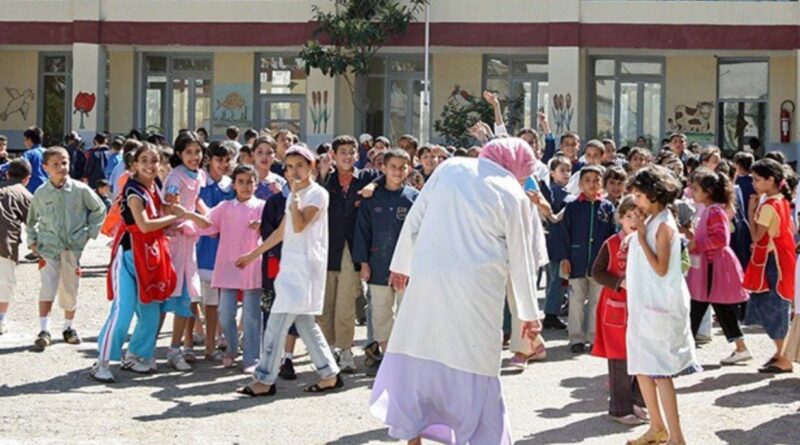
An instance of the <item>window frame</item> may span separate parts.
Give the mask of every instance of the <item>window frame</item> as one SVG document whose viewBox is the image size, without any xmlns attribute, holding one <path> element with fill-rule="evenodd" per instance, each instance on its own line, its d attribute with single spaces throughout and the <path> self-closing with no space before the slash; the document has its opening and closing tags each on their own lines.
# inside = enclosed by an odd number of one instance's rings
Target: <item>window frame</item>
<svg viewBox="0 0 800 445">
<path fill-rule="evenodd" d="M 44 128 L 45 100 L 44 88 L 45 86 L 45 76 L 65 75 L 65 94 L 64 119 L 64 135 L 68 135 L 72 130 L 72 113 L 73 105 L 72 82 L 72 74 L 73 60 L 72 53 L 68 51 L 48 51 L 39 53 L 37 75 L 37 96 L 36 100 L 37 104 L 36 122 Z M 51 57 L 66 57 L 66 67 L 64 73 L 50 72 L 45 70 L 46 64 L 46 59 Z M 44 144 L 48 136 L 46 134 Z M 63 141 L 58 142 L 63 144 Z"/>
<path fill-rule="evenodd" d="M 259 131 L 265 127 L 264 105 L 269 102 L 296 102 L 300 103 L 301 112 L 300 127 L 300 134 L 297 136 L 302 140 L 306 140 L 307 130 L 307 122 L 308 110 L 306 106 L 307 95 L 309 94 L 310 86 L 309 82 L 310 74 L 306 76 L 306 89 L 305 93 L 299 94 L 280 94 L 274 93 L 262 94 L 260 77 L 261 71 L 261 61 L 263 57 L 276 57 L 298 59 L 298 54 L 284 51 L 280 52 L 262 52 L 254 53 L 253 92 L 253 126 Z M 335 96 L 331 107 L 335 110 Z"/>
<path fill-rule="evenodd" d="M 503 59 L 507 61 L 508 69 L 508 73 L 506 77 L 510 94 L 512 93 L 515 83 L 527 81 L 535 82 L 535 91 L 532 91 L 532 97 L 536 97 L 536 114 L 542 105 L 538 103 L 539 87 L 539 82 L 547 82 L 549 87 L 549 58 L 547 54 L 484 54 L 482 58 L 482 68 L 481 91 L 477 94 L 481 94 L 488 89 L 488 82 L 490 78 L 502 79 L 504 76 L 489 76 L 488 71 L 488 62 L 492 59 Z M 514 63 L 525 61 L 546 65 L 547 69 L 544 73 L 540 73 L 514 74 Z M 549 113 L 552 97 L 549 96 L 547 103 L 545 104 L 549 119 Z M 538 118 L 533 120 L 532 127 L 538 131 Z M 522 127 L 513 129 L 507 126 L 509 131 L 519 131 Z M 504 100 L 509 101 L 510 95 L 504 99 L 500 98 L 501 102 Z M 504 119 L 507 119 L 507 108 L 504 112 Z"/>
<path fill-rule="evenodd" d="M 716 132 L 714 139 L 717 145 L 723 152 L 730 151 L 725 149 L 724 120 L 723 110 L 726 103 L 743 103 L 764 104 L 765 112 L 763 134 L 758 135 L 763 148 L 769 139 L 770 131 L 770 104 L 771 92 L 770 83 L 771 67 L 769 57 L 717 57 L 716 76 L 716 96 L 715 100 L 716 114 Z M 767 63 L 767 72 L 766 76 L 767 90 L 767 94 L 765 99 L 720 99 L 720 72 L 721 66 L 725 64 L 747 63 L 758 62 Z"/>
</svg>

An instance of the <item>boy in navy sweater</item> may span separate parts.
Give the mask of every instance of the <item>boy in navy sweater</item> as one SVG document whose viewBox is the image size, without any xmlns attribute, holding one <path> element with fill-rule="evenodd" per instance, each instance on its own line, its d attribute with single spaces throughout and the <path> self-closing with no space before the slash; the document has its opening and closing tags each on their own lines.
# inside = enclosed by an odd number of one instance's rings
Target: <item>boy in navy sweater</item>
<svg viewBox="0 0 800 445">
<path fill-rule="evenodd" d="M 410 171 L 410 157 L 406 151 L 399 149 L 393 149 L 384 153 L 384 163 L 382 169 L 385 176 L 385 185 L 376 188 L 371 199 L 362 201 L 358 214 L 354 238 L 353 261 L 361 265 L 360 278 L 369 284 L 371 299 L 371 315 L 375 341 L 379 342 L 382 353 L 386 349 L 395 316 L 395 301 L 399 307 L 402 295 L 389 286 L 389 268 L 397 241 L 406 216 L 419 193 L 413 188 L 403 184 Z M 368 371 L 368 375 L 375 375 L 381 362 L 377 362 Z"/>
<path fill-rule="evenodd" d="M 568 250 L 566 258 L 561 261 L 561 271 L 563 275 L 568 275 L 571 289 L 569 300 L 568 330 L 571 353 L 580 353 L 586 351 L 587 341 L 590 345 L 594 341 L 596 308 L 602 286 L 591 277 L 591 268 L 604 241 L 615 233 L 614 206 L 607 200 L 602 198 L 602 178 L 604 172 L 602 166 L 587 166 L 581 169 L 579 182 L 581 193 L 577 198 L 570 197 L 566 205 L 563 219 L 565 240 L 564 244 Z"/>
</svg>

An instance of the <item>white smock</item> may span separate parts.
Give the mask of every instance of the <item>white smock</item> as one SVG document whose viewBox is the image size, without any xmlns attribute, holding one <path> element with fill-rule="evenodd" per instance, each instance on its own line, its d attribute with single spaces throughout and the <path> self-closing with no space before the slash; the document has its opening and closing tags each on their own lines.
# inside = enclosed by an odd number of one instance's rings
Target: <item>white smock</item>
<svg viewBox="0 0 800 445">
<path fill-rule="evenodd" d="M 690 294 L 681 269 L 681 242 L 676 223 L 670 211 L 665 210 L 646 221 L 646 241 L 655 252 L 656 246 L 656 234 L 660 225 L 665 224 L 673 231 L 667 275 L 662 277 L 657 274 L 648 261 L 636 235 L 631 236 L 626 272 L 628 302 L 627 351 L 628 371 L 629 375 L 674 376 L 692 368 L 699 368 L 695 352 L 695 345 L 690 328 Z"/>
<path fill-rule="evenodd" d="M 481 375 L 498 377 L 501 359 L 503 305 L 508 281 L 512 287 L 519 318 L 523 320 L 539 320 L 540 314 L 534 295 L 537 267 L 532 248 L 534 215 L 529 200 L 518 181 L 505 169 L 488 159 L 454 158 L 439 166 L 427 183 L 407 216 L 396 247 L 390 270 L 411 277 L 394 326 L 387 352 L 438 362 L 454 369 Z"/>
<path fill-rule="evenodd" d="M 275 293 L 275 301 L 271 309 L 271 313 L 282 313 L 320 315 L 323 309 L 328 253 L 328 214 L 329 194 L 325 189 L 313 181 L 309 186 L 298 192 L 300 199 L 299 207 L 301 211 L 310 205 L 319 209 L 313 220 L 299 234 L 294 231 L 290 206 L 293 199 L 292 194 L 287 201 L 281 255 L 280 268 L 274 283 Z"/>
</svg>

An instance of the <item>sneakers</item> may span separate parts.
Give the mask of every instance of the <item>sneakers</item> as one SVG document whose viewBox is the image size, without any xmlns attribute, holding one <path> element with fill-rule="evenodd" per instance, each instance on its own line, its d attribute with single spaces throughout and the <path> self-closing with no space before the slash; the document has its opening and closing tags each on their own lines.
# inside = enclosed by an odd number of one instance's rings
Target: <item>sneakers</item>
<svg viewBox="0 0 800 445">
<path fill-rule="evenodd" d="M 544 319 L 542 324 L 544 329 L 561 330 L 566 330 L 567 326 L 558 316 L 550 314 L 552 315 L 546 315 Z"/>
<path fill-rule="evenodd" d="M 748 349 L 740 352 L 735 351 L 727 357 L 720 360 L 720 365 L 735 365 L 735 364 L 751 360 L 753 358 Z"/>
<path fill-rule="evenodd" d="M 294 368 L 292 359 L 286 357 L 280 367 L 278 376 L 285 380 L 296 380 L 297 376 Z"/>
<path fill-rule="evenodd" d="M 107 363 L 96 362 L 90 371 L 90 377 L 95 380 L 102 383 L 115 383 L 115 377 L 111 371 Z"/>
<path fill-rule="evenodd" d="M 64 342 L 68 344 L 75 345 L 81 344 L 81 339 L 77 332 L 71 327 L 67 329 L 62 332 Z"/>
<path fill-rule="evenodd" d="M 356 367 L 352 351 L 348 350 L 344 350 L 341 352 L 340 363 L 340 368 L 341 372 L 351 374 L 356 371 Z"/>
<path fill-rule="evenodd" d="M 47 331 L 42 331 L 38 334 L 34 344 L 36 349 L 40 351 L 44 351 L 46 347 L 50 346 L 52 342 L 51 334 Z"/>
<path fill-rule="evenodd" d="M 123 359 L 121 369 L 130 371 L 141 374 L 147 374 L 152 373 L 155 369 L 155 360 L 147 360 L 137 356 L 131 355 L 125 355 L 127 356 Z"/>
<path fill-rule="evenodd" d="M 173 350 L 168 353 L 167 358 L 169 363 L 175 370 L 183 372 L 191 371 L 192 369 L 191 365 L 188 364 L 184 358 L 182 352 L 179 350 Z"/>
</svg>

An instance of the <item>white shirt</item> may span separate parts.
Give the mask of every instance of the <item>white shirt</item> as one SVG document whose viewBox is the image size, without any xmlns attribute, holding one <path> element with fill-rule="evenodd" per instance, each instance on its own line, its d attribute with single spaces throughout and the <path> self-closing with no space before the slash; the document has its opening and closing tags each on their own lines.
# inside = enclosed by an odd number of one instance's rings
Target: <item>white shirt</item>
<svg viewBox="0 0 800 445">
<path fill-rule="evenodd" d="M 534 217 L 530 202 L 519 183 L 508 171 L 488 159 L 454 158 L 438 167 L 411 208 L 398 240 L 390 270 L 410 276 L 387 351 L 438 362 L 455 369 L 487 376 L 497 376 L 500 368 L 503 309 L 507 282 L 512 286 L 519 320 L 538 320 L 540 315 L 535 296 L 535 279 L 538 266 L 533 251 L 534 240 L 543 245 L 543 235 L 535 236 L 533 227 Z"/>
<path fill-rule="evenodd" d="M 313 220 L 298 234 L 294 229 L 290 207 L 294 194 L 287 199 L 280 269 L 274 284 L 276 293 L 276 298 L 271 311 L 277 313 L 321 315 L 323 309 L 328 253 L 328 215 L 329 193 L 314 181 L 309 186 L 298 192 L 300 199 L 299 209 L 302 210 L 310 206 L 319 209 Z"/>
</svg>

